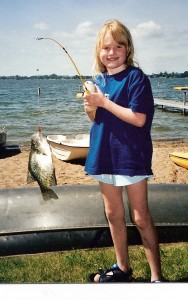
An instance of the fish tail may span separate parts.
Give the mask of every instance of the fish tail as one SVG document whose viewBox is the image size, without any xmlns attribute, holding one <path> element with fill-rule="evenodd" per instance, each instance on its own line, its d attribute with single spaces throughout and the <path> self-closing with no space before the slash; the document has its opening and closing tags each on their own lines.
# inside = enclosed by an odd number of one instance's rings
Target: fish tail
<svg viewBox="0 0 188 300">
<path fill-rule="evenodd" d="M 47 188 L 41 188 L 41 192 L 44 200 L 46 201 L 52 199 L 58 199 L 58 197 L 55 192 L 51 189 L 46 187 Z"/>
</svg>

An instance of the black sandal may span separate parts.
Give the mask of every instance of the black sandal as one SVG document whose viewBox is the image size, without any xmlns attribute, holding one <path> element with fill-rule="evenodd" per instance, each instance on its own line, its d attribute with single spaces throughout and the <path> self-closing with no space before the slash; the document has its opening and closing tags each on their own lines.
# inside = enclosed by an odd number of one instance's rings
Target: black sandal
<svg viewBox="0 0 188 300">
<path fill-rule="evenodd" d="M 100 268 L 97 273 L 94 273 L 90 274 L 89 278 L 90 282 L 95 282 L 94 279 L 97 274 L 100 275 L 98 283 L 115 282 L 131 282 L 133 281 L 132 274 L 132 269 L 126 272 L 124 272 L 119 268 L 117 264 L 113 264 L 109 269 L 105 270 L 104 270 Z M 110 272 L 114 273 L 112 274 L 106 274 Z"/>
</svg>

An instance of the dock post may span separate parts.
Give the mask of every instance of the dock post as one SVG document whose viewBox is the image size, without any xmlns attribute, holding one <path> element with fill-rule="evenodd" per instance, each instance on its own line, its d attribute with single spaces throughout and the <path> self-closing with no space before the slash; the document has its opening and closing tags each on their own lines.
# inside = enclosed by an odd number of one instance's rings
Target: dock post
<svg viewBox="0 0 188 300">
<path fill-rule="evenodd" d="M 183 94 L 183 103 L 185 107 L 186 104 L 186 91 L 184 91 Z M 184 107 L 183 109 L 183 114 L 184 116 L 186 111 Z"/>
<path fill-rule="evenodd" d="M 186 91 L 184 91 L 183 94 L 183 104 L 186 105 Z"/>
</svg>

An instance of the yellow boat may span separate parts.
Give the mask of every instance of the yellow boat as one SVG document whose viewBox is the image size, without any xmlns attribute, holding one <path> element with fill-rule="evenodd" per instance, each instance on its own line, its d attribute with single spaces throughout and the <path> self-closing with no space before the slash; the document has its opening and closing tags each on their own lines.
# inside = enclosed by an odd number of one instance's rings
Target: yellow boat
<svg viewBox="0 0 188 300">
<path fill-rule="evenodd" d="M 185 90 L 186 92 L 188 90 L 188 86 L 182 86 L 184 87 L 178 86 L 180 87 L 174 87 L 174 90 L 183 91 Z"/>
<path fill-rule="evenodd" d="M 172 152 L 174 153 L 170 153 L 170 157 L 172 161 L 176 164 L 180 166 L 188 169 L 188 152 L 184 153 L 186 152 Z"/>
</svg>

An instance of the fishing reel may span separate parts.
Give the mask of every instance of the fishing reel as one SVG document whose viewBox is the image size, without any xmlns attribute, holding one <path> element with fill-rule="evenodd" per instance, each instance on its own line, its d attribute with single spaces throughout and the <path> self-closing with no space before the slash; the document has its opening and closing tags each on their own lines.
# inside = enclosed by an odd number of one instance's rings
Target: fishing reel
<svg viewBox="0 0 188 300">
<path fill-rule="evenodd" d="M 96 89 L 92 81 L 86 81 L 85 83 L 84 81 L 83 90 L 85 90 L 81 93 L 77 93 L 77 96 L 76 96 L 78 99 L 83 98 L 84 94 L 87 93 L 85 94 L 93 93 L 97 90 Z M 87 111 L 85 112 L 89 112 L 97 110 L 96 109 L 95 107 L 91 106 L 87 106 Z"/>
<path fill-rule="evenodd" d="M 83 90 L 85 91 L 77 93 L 76 97 L 79 98 L 77 99 L 83 98 L 84 93 L 94 93 L 95 91 L 95 87 L 92 81 L 86 81 L 85 83 L 84 81 Z"/>
</svg>

